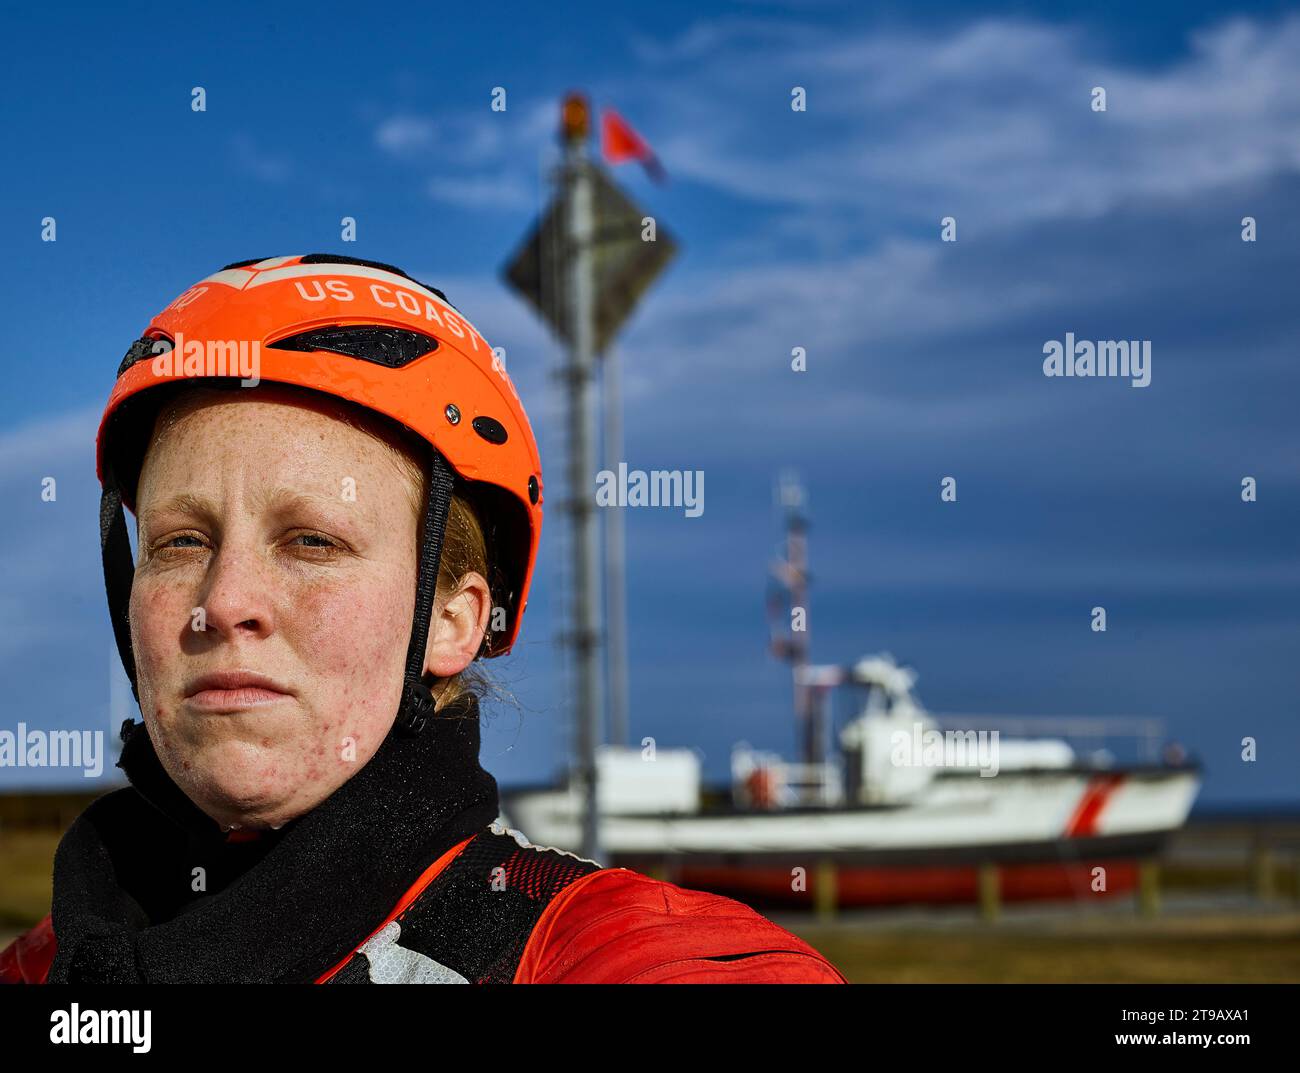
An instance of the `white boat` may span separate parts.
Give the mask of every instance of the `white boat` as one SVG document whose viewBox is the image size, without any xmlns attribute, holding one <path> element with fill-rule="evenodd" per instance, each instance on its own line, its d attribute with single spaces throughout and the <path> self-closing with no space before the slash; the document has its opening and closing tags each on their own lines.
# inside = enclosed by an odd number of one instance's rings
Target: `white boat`
<svg viewBox="0 0 1300 1073">
<path fill-rule="evenodd" d="M 1132 889 L 1136 860 L 1157 854 L 1168 836 L 1185 822 L 1201 783 L 1199 767 L 1174 755 L 1149 764 L 1116 764 L 1107 752 L 1082 753 L 1063 737 L 1009 737 L 997 728 L 947 727 L 915 702 L 910 671 L 879 655 L 845 670 L 845 681 L 868 688 L 868 703 L 840 735 L 840 756 L 830 763 L 792 763 L 739 743 L 732 752 L 732 782 L 725 795 L 703 787 L 698 755 L 692 749 L 637 749 L 605 745 L 597 753 L 600 844 L 611 864 L 666 870 L 683 881 L 735 892 L 779 894 L 787 886 L 790 868 L 834 860 L 842 904 L 913 900 L 929 890 L 939 901 L 975 895 L 977 866 L 993 863 L 1002 868 L 1004 898 L 1062 896 L 1095 884 L 1094 867 L 1106 869 L 1106 894 Z M 577 785 L 504 790 L 502 805 L 509 822 L 535 842 L 576 850 L 582 838 L 582 795 Z M 1125 728 L 1115 720 L 1050 720 L 1042 725 L 1096 734 Z"/>
<path fill-rule="evenodd" d="M 601 746 L 596 756 L 599 844 L 607 863 L 665 874 L 687 885 L 757 899 L 799 900 L 806 895 L 791 889 L 791 869 L 834 867 L 840 904 L 965 900 L 977 896 L 981 869 L 994 866 L 1006 900 L 1123 892 L 1136 885 L 1138 860 L 1154 856 L 1187 818 L 1202 781 L 1199 766 L 1161 739 L 1162 727 L 1154 720 L 956 717 L 928 713 L 914 695 L 915 673 L 882 653 L 847 667 L 811 666 L 798 640 L 776 639 L 773 647 L 792 662 L 804 744 L 803 762 L 794 763 L 739 742 L 732 751 L 730 786 L 706 788 L 695 750 Z M 573 779 L 559 785 L 502 790 L 503 817 L 533 841 L 577 852 L 582 843 L 583 791 Z M 806 608 L 803 525 L 794 515 L 787 533 L 787 554 L 776 570 L 792 594 L 791 605 Z M 838 688 L 865 693 L 863 706 L 838 735 L 836 755 L 827 757 L 829 697 Z M 1144 739 L 1146 757 L 1120 764 L 1112 752 L 1078 743 L 1118 737 Z"/>
</svg>

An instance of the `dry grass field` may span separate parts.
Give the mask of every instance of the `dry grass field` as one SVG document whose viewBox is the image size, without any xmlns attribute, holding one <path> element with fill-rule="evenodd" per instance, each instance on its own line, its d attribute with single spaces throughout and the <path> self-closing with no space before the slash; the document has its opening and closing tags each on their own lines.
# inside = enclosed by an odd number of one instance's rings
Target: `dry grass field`
<svg viewBox="0 0 1300 1073">
<path fill-rule="evenodd" d="M 782 917 L 779 922 L 823 952 L 854 983 L 1300 983 L 1300 911 L 1178 914 L 1149 921 L 1133 916 L 1129 919 L 1073 919 L 1065 908 L 1056 923 L 1019 924 L 1010 913 L 995 925 L 985 924 L 970 916 L 963 926 L 926 927 L 913 924 L 892 928 L 843 922 L 828 926 Z"/>
</svg>

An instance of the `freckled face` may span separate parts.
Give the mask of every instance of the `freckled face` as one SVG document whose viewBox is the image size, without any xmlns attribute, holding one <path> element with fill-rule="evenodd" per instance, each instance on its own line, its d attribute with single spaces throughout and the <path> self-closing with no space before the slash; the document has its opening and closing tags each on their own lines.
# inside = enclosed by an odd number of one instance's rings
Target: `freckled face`
<svg viewBox="0 0 1300 1073">
<path fill-rule="evenodd" d="M 192 391 L 153 434 L 138 489 L 139 553 L 129 610 L 142 711 L 160 760 L 172 778 L 202 810 L 224 825 L 279 826 L 319 804 L 366 763 L 389 731 L 398 707 L 414 602 L 417 521 L 409 479 L 385 442 L 338 419 L 330 405 L 266 384 L 252 391 Z"/>
</svg>

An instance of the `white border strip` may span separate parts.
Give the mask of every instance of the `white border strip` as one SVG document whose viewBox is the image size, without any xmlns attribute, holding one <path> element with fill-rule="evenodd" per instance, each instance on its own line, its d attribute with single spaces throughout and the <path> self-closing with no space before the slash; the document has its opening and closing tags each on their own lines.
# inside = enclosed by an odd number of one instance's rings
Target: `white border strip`
<svg viewBox="0 0 1300 1073">
<path fill-rule="evenodd" d="M 211 283 L 218 283 L 242 290 L 254 274 L 251 269 L 228 269 L 219 271 L 200 281 L 196 286 Z"/>
<path fill-rule="evenodd" d="M 422 294 L 438 302 L 459 319 L 468 323 L 464 317 L 447 302 L 422 285 L 404 276 L 367 266 L 351 264 L 308 264 L 286 266 L 257 272 L 245 289 L 294 278 L 326 276 L 343 276 L 380 281 Z"/>
<path fill-rule="evenodd" d="M 367 266 L 351 264 L 314 264 L 281 266 L 280 262 L 293 258 L 272 258 L 244 268 L 222 270 L 200 281 L 196 286 L 212 283 L 227 285 L 239 290 L 247 290 L 261 285 L 293 279 L 327 276 L 360 278 L 384 282 L 419 294 L 440 304 L 465 327 L 483 341 L 490 355 L 492 349 L 485 336 L 459 311 L 426 287 L 404 276 Z"/>
</svg>

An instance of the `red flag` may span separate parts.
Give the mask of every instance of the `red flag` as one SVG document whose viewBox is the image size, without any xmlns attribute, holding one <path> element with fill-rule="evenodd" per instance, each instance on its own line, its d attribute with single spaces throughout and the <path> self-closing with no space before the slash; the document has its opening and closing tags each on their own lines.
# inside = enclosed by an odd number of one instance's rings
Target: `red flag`
<svg viewBox="0 0 1300 1073">
<path fill-rule="evenodd" d="M 640 160 L 652 178 L 661 182 L 665 179 L 665 174 L 656 156 L 644 139 L 615 111 L 607 108 L 602 111 L 602 152 L 607 162 L 615 164 L 631 159 Z"/>
</svg>

